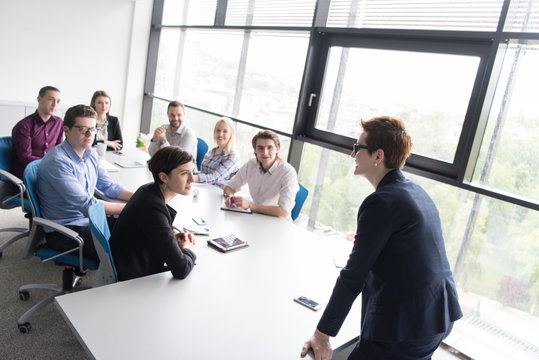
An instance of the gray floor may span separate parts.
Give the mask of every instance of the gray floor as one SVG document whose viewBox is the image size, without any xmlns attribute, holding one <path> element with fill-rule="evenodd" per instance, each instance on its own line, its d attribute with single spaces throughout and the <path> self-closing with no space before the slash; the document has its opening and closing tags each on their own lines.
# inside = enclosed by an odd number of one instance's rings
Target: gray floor
<svg viewBox="0 0 539 360">
<path fill-rule="evenodd" d="M 53 283 L 58 284 L 61 280 L 63 267 L 50 263 L 41 263 L 37 258 L 22 260 L 21 256 L 27 239 L 22 239 L 4 250 L 0 263 L 0 359 L 6 360 L 17 359 L 88 359 L 87 355 L 61 316 L 54 304 L 50 304 L 29 320 L 32 325 L 32 330 L 27 334 L 20 334 L 17 325 L 17 318 L 33 305 L 50 294 L 50 291 L 36 290 L 30 292 L 30 299 L 26 301 L 18 300 L 18 287 L 23 284 L 34 283 Z M 27 221 L 19 209 L 4 210 L 0 208 L 0 228 L 17 226 L 22 227 L 27 226 Z M 0 245 L 12 236 L 16 233 L 0 233 Z M 84 285 L 92 283 L 91 275 L 82 280 Z"/>
</svg>

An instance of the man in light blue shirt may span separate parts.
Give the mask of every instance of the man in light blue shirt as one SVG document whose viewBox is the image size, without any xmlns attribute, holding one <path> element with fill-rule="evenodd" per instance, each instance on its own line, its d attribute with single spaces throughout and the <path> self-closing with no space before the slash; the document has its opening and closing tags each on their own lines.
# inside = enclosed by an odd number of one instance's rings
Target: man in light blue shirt
<svg viewBox="0 0 539 360">
<path fill-rule="evenodd" d="M 126 190 L 119 185 L 114 183 L 100 164 L 97 154 L 91 147 L 96 131 L 96 113 L 90 106 L 78 105 L 71 108 L 66 112 L 63 123 L 63 129 L 65 136 L 65 141 L 48 152 L 43 158 L 38 169 L 37 196 L 40 202 L 40 209 L 43 217 L 65 226 L 79 233 L 84 241 L 83 253 L 85 257 L 99 261 L 93 242 L 89 226 L 88 211 L 89 207 L 99 201 L 93 196 L 96 188 L 101 191 L 108 197 L 127 201 L 132 196 L 132 192 Z M 48 245 L 59 251 L 66 251 L 74 247 L 74 242 L 58 232 L 47 232 L 46 237 Z M 105 211 L 107 215 L 119 214 L 126 204 L 120 203 L 104 202 Z"/>
</svg>

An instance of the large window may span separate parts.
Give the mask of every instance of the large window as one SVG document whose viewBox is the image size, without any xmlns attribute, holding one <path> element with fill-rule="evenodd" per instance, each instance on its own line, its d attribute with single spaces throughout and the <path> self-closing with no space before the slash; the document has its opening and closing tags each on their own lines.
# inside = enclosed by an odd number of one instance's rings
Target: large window
<svg viewBox="0 0 539 360">
<path fill-rule="evenodd" d="M 375 189 L 365 180 L 354 176 L 350 149 L 359 134 L 359 120 L 379 115 L 391 115 L 403 118 L 416 144 L 404 170 L 407 177 L 423 186 L 439 208 L 447 251 L 457 284 L 464 315 L 445 342 L 475 359 L 537 359 L 539 355 L 539 237 L 539 169 L 539 101 L 535 100 L 539 91 L 539 2 L 530 0 L 401 0 L 155 0 L 146 85 L 144 130 L 166 122 L 166 105 L 169 100 L 182 100 L 187 106 L 187 123 L 212 146 L 213 127 L 218 116 L 225 115 L 236 121 L 238 150 L 241 164 L 253 156 L 250 139 L 261 127 L 279 131 L 282 155 L 298 169 L 299 181 L 310 190 L 298 223 L 328 237 L 329 248 L 333 237 L 354 239 L 358 206 Z"/>
<path fill-rule="evenodd" d="M 503 64 L 494 99 L 488 118 L 488 125 L 483 140 L 480 152 L 480 156 L 473 175 L 473 181 L 480 185 L 498 189 L 528 198 L 534 201 L 539 201 L 539 156 L 537 156 L 537 147 L 539 143 L 539 102 L 537 96 L 539 89 L 539 44 L 521 44 L 517 42 L 512 42 L 503 54 Z"/>
<path fill-rule="evenodd" d="M 404 51 L 333 47 L 329 51 L 318 114 L 316 121 L 316 128 L 346 136 L 359 137 L 361 127 L 358 121 L 383 114 L 402 118 L 416 141 L 414 143 L 414 153 L 452 163 L 455 155 L 479 62 L 479 57 Z"/>
<path fill-rule="evenodd" d="M 179 29 L 162 29 L 156 76 L 155 94 L 160 97 L 178 99 L 188 104 L 246 120 L 266 127 L 291 133 L 295 115 L 309 38 L 307 33 L 295 32 L 189 30 Z"/>
</svg>

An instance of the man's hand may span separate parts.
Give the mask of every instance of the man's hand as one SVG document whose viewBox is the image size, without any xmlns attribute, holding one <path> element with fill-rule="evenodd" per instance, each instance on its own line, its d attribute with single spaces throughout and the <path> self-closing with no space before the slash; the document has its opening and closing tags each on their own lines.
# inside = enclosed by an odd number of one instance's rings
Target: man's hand
<svg viewBox="0 0 539 360">
<path fill-rule="evenodd" d="M 194 249 L 195 241 L 193 234 L 192 234 L 187 231 L 183 231 L 185 232 L 174 232 L 174 234 L 176 238 L 178 244 L 181 249 L 187 248 L 191 250 L 193 250 Z"/>
<path fill-rule="evenodd" d="M 166 141 L 166 129 L 164 126 L 160 126 L 162 127 L 159 127 L 155 130 L 154 135 L 152 138 L 152 141 L 156 142 L 157 141 Z"/>
<path fill-rule="evenodd" d="M 244 197 L 238 196 L 229 196 L 231 197 L 227 198 L 225 204 L 230 203 L 229 207 L 233 205 L 235 206 L 246 210 L 251 208 L 250 207 L 251 203 L 246 199 Z"/>
<path fill-rule="evenodd" d="M 315 360 L 331 360 L 332 356 L 332 352 L 331 345 L 329 341 L 329 336 L 323 333 L 316 329 L 313 335 L 304 345 L 301 352 L 301 356 L 305 357 L 309 349 L 312 348 L 315 356 Z"/>
</svg>

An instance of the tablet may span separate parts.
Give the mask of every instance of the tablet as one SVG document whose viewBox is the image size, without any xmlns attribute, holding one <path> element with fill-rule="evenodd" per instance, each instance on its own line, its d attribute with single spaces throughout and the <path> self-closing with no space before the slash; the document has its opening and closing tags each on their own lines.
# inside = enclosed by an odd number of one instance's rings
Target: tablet
<svg viewBox="0 0 539 360">
<path fill-rule="evenodd" d="M 233 234 L 221 237 L 213 239 L 207 241 L 208 245 L 222 252 L 226 252 L 248 246 L 248 243 L 238 238 Z"/>
</svg>

